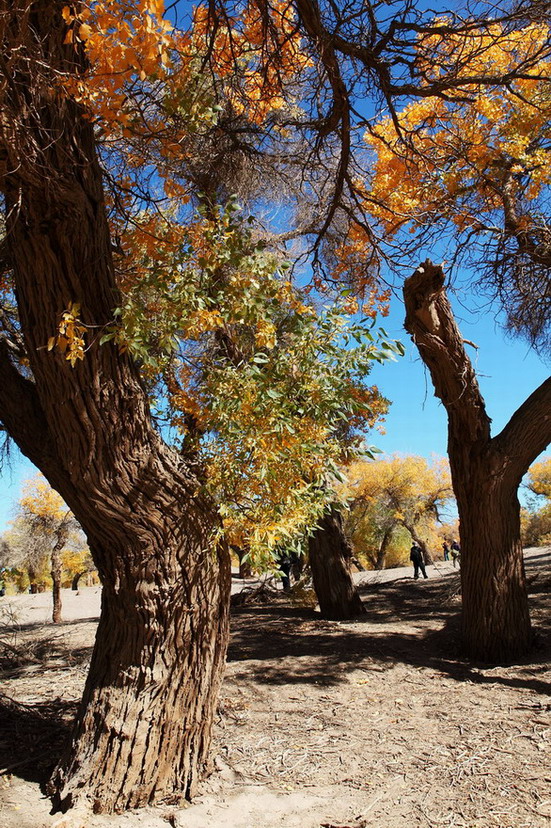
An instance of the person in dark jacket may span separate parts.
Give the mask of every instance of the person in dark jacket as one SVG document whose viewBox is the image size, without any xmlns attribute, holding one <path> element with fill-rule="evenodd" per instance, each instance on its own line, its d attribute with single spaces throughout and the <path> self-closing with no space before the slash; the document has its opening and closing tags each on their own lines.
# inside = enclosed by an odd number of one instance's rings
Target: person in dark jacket
<svg viewBox="0 0 551 828">
<path fill-rule="evenodd" d="M 453 563 L 453 567 L 456 568 L 456 564 L 459 568 L 460 562 L 460 555 L 461 551 L 459 543 L 454 539 L 451 544 L 451 552 Z"/>
<path fill-rule="evenodd" d="M 410 553 L 410 560 L 412 561 L 414 569 L 414 579 L 418 579 L 420 570 L 425 579 L 428 578 L 425 568 L 422 551 L 418 544 L 414 543 L 411 548 Z"/>
<path fill-rule="evenodd" d="M 292 562 L 290 554 L 285 551 L 278 553 L 277 559 L 278 567 L 281 574 L 281 578 L 283 590 L 286 592 L 290 591 L 291 586 L 290 581 Z"/>
</svg>

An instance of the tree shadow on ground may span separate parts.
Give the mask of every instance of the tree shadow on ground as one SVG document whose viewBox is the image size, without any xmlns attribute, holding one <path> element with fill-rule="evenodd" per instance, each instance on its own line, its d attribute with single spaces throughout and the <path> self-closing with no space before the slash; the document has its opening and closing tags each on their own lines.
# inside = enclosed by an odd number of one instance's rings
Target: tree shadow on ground
<svg viewBox="0 0 551 828">
<path fill-rule="evenodd" d="M 44 630 L 53 631 L 60 631 L 65 627 L 72 628 L 76 625 L 89 624 L 97 624 L 99 621 L 99 615 L 70 620 L 63 620 L 54 624 L 51 620 L 43 621 L 33 621 L 22 623 L 15 622 L 13 623 L 2 623 L 1 626 L 2 633 L 29 632 Z"/>
<path fill-rule="evenodd" d="M 398 664 L 429 668 L 459 682 L 502 685 L 531 691 L 548 697 L 551 686 L 540 674 L 546 673 L 551 649 L 551 635 L 548 626 L 544 628 L 539 649 L 510 669 L 486 670 L 484 665 L 475 665 L 462 658 L 460 648 L 459 577 L 454 576 L 415 583 L 410 579 L 369 585 L 362 588 L 366 613 L 350 622 L 324 621 L 314 610 L 292 605 L 287 595 L 277 592 L 267 604 L 236 607 L 232 613 L 232 638 L 228 655 L 228 661 L 244 666 L 233 670 L 233 680 L 281 685 L 311 683 L 328 686 L 347 681 L 352 669 L 388 671 Z M 0 694 L 0 771 L 14 774 L 27 781 L 45 783 L 57 763 L 68 738 L 78 703 L 59 700 L 22 705 Z M 70 647 L 61 635 L 39 637 L 38 644 L 45 649 L 36 654 L 34 662 L 22 664 L 0 674 L 2 680 L 38 671 L 44 667 L 81 664 L 90 657 L 92 646 Z M 551 590 L 551 579 L 547 573 L 532 582 L 532 608 L 548 619 Z M 538 708 L 551 709 L 551 704 L 543 700 L 529 703 Z M 26 625 L 27 629 L 44 629 L 44 624 Z M 69 623 L 89 623 L 91 618 Z"/>
<path fill-rule="evenodd" d="M 228 655 L 229 662 L 246 662 L 243 670 L 233 670 L 234 678 L 277 685 L 307 683 L 334 685 L 347 680 L 348 673 L 354 669 L 385 670 L 399 664 L 430 668 L 459 682 L 499 684 L 547 695 L 551 692 L 551 684 L 537 674 L 545 672 L 551 650 L 551 637 L 545 628 L 538 647 L 510 670 L 505 666 L 496 672 L 487 665 L 467 661 L 461 653 L 459 587 L 459 577 L 454 575 L 441 579 L 414 582 L 410 579 L 369 585 L 362 589 L 366 613 L 349 622 L 324 621 L 314 610 L 293 607 L 279 594 L 269 605 L 241 607 L 232 614 L 232 638 Z M 542 595 L 548 603 L 548 593 Z"/>
<path fill-rule="evenodd" d="M 29 782 L 45 783 L 50 776 L 61 755 L 70 733 L 78 703 L 57 699 L 53 701 L 34 703 L 30 705 L 18 703 L 0 694 L 0 773 L 12 773 Z"/>
<path fill-rule="evenodd" d="M 78 646 L 72 645 L 61 635 L 56 627 L 53 633 L 49 630 L 45 634 L 35 638 L 19 635 L 20 630 L 11 634 L 3 632 L 0 638 L 0 679 L 4 682 L 36 673 L 46 669 L 62 669 L 80 665 L 89 661 L 94 645 Z"/>
<path fill-rule="evenodd" d="M 0 639 L 0 677 L 2 683 L 45 670 L 64 669 L 68 667 L 74 667 L 89 661 L 93 650 L 92 646 L 80 646 L 76 647 L 68 645 L 62 640 L 58 640 L 47 637 L 34 641 L 28 641 L 13 645 Z"/>
</svg>

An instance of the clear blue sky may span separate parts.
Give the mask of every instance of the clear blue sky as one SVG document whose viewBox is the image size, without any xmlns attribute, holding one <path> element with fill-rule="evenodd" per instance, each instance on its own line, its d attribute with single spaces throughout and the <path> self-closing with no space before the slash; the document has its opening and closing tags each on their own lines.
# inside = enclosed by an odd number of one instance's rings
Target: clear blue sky
<svg viewBox="0 0 551 828">
<path fill-rule="evenodd" d="M 403 340 L 407 354 L 396 362 L 374 367 L 370 378 L 392 402 L 385 426 L 387 434 L 372 433 L 367 440 L 386 453 L 416 454 L 429 458 L 433 455 L 446 456 L 447 422 L 444 408 L 434 396 L 429 376 L 403 327 L 404 310 L 400 299 L 395 298 L 392 303 L 390 316 L 381 322 L 391 337 Z M 478 374 L 482 393 L 486 401 L 488 414 L 493 419 L 493 434 L 498 433 L 521 403 L 549 374 L 549 367 L 523 341 L 507 338 L 495 321 L 493 313 L 487 311 L 469 312 L 465 307 L 477 305 L 476 297 L 459 295 L 452 302 L 464 338 L 474 342 L 479 346 L 478 351 L 466 346 Z M 14 450 L 11 467 L 6 467 L 0 475 L 0 533 L 4 530 L 19 496 L 22 482 L 36 472 L 31 464 Z"/>
</svg>

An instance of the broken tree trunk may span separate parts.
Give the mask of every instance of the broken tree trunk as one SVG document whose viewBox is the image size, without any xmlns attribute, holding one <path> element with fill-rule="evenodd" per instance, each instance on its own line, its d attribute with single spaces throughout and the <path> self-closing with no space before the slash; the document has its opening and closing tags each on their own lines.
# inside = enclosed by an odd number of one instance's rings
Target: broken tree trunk
<svg viewBox="0 0 551 828">
<path fill-rule="evenodd" d="M 520 535 L 520 510 L 517 493 L 521 479 L 533 461 L 547 446 L 551 438 L 551 379 L 545 380 L 513 415 L 500 434 L 491 437 L 490 422 L 472 365 L 467 355 L 444 288 L 443 268 L 427 260 L 404 284 L 406 313 L 405 325 L 431 374 L 436 396 L 440 398 L 448 414 L 448 450 L 454 490 L 460 519 L 463 638 L 466 651 L 473 658 L 493 662 L 518 658 L 530 648 L 532 639 Z"/>
</svg>

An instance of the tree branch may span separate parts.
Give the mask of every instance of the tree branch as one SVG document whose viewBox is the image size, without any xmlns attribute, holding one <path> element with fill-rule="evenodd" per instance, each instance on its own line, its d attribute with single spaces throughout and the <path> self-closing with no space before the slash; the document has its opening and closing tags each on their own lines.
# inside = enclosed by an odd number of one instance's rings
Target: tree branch
<svg viewBox="0 0 551 828">
<path fill-rule="evenodd" d="M 404 296 L 407 312 L 405 326 L 418 348 L 421 356 L 430 371 L 436 395 L 441 399 L 448 413 L 450 435 L 454 435 L 458 444 L 464 443 L 467 449 L 479 440 L 491 453 L 494 470 L 499 470 L 516 488 L 529 466 L 551 441 L 551 377 L 544 381 L 515 412 L 501 433 L 490 439 L 490 422 L 474 371 L 463 346 L 463 342 L 443 286 L 444 278 L 442 267 L 426 260 L 404 284 Z"/>
<path fill-rule="evenodd" d="M 472 443 L 477 441 L 490 442 L 490 419 L 487 415 L 483 398 L 480 392 L 475 372 L 463 346 L 463 340 L 454 318 L 452 310 L 444 288 L 444 275 L 442 267 L 427 260 L 405 282 L 403 291 L 406 310 L 405 328 L 409 332 L 430 372 L 436 396 L 440 398 L 448 413 L 450 433 Z"/>
<path fill-rule="evenodd" d="M 60 470 L 57 456 L 39 400 L 34 383 L 21 375 L 10 359 L 8 342 L 0 338 L 0 420 L 23 454 L 49 477 L 53 470 L 58 478 Z"/>
<path fill-rule="evenodd" d="M 495 452 L 509 459 L 508 467 L 509 475 L 518 483 L 530 465 L 547 447 L 551 441 L 551 377 L 549 377 L 535 390 L 517 410 L 504 428 L 492 441 L 492 447 Z"/>
</svg>

